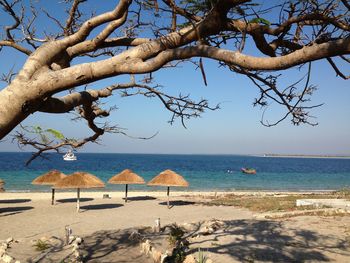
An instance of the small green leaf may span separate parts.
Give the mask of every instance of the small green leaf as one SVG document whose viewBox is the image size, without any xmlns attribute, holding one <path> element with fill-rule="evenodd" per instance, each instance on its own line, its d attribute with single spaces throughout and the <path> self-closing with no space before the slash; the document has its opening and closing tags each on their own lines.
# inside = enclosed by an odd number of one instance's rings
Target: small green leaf
<svg viewBox="0 0 350 263">
<path fill-rule="evenodd" d="M 248 22 L 251 23 L 259 23 L 264 24 L 269 26 L 270 25 L 271 25 L 270 21 L 267 20 L 263 18 L 256 18 L 252 19 Z"/>
<path fill-rule="evenodd" d="M 42 128 L 39 126 L 33 126 L 34 133 L 41 133 L 42 132 Z"/>
<path fill-rule="evenodd" d="M 45 131 L 51 134 L 58 139 L 64 139 L 65 137 L 62 133 L 56 130 L 50 128 Z"/>
</svg>

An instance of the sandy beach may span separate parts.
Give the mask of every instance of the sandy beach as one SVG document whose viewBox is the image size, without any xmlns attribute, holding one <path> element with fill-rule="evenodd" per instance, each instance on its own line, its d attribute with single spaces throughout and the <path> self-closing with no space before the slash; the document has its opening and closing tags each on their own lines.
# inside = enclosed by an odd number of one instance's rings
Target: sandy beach
<svg viewBox="0 0 350 263">
<path fill-rule="evenodd" d="M 212 234 L 191 239 L 190 251 L 195 253 L 200 247 L 213 262 L 247 262 L 251 260 L 269 262 L 319 262 L 323 261 L 346 262 L 350 259 L 350 246 L 349 242 L 350 216 L 333 217 L 305 216 L 274 220 L 256 219 L 258 214 L 248 210 L 231 206 L 209 206 L 202 204 L 205 200 L 225 194 L 216 192 L 171 192 L 172 209 L 167 209 L 165 192 L 130 192 L 128 204 L 122 200 L 123 192 L 81 192 L 81 212 L 77 214 L 75 202 L 76 192 L 56 192 L 57 203 L 53 207 L 50 203 L 51 193 L 0 193 L 0 241 L 12 237 L 18 241 L 12 244 L 8 251 L 11 256 L 22 262 L 54 262 L 55 254 L 60 256 L 61 251 L 40 252 L 33 249 L 33 243 L 40 238 L 57 240 L 58 248 L 63 246 L 65 226 L 69 226 L 73 230 L 73 234 L 84 238 L 88 254 L 85 262 L 153 262 L 150 258 L 146 258 L 141 254 L 139 245 L 135 243 L 125 246 L 125 238 L 122 234 L 129 235 L 133 230 L 144 227 L 153 227 L 158 217 L 162 226 L 174 223 L 180 224 L 202 222 L 213 218 L 225 222 L 225 227 Z M 258 193 L 246 192 L 236 192 L 242 195 L 281 195 L 286 193 L 264 192 Z M 110 199 L 103 199 L 103 194 L 109 194 Z"/>
</svg>

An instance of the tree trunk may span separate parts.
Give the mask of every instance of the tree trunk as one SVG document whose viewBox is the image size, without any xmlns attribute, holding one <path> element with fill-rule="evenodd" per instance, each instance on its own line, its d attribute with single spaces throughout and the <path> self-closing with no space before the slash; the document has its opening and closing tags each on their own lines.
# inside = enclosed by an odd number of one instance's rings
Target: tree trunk
<svg viewBox="0 0 350 263">
<path fill-rule="evenodd" d="M 0 140 L 4 138 L 8 134 L 20 123 L 31 113 L 30 111 L 31 109 L 29 101 L 33 99 L 28 93 L 23 91 L 28 87 L 12 84 L 0 91 Z"/>
</svg>

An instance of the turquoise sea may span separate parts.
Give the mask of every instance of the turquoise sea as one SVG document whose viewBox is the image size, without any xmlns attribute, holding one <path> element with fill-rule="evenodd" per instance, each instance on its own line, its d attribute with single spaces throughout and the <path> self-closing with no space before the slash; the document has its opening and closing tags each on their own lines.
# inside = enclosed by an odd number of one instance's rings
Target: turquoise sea
<svg viewBox="0 0 350 263">
<path fill-rule="evenodd" d="M 246 190 L 331 190 L 350 187 L 350 159 L 292 158 L 261 157 L 230 155 L 172 155 L 150 154 L 120 154 L 80 153 L 76 154 L 79 160 L 70 162 L 64 161 L 61 154 L 47 154 L 48 160 L 36 159 L 27 167 L 23 164 L 30 157 L 30 153 L 10 153 L 0 152 L 0 178 L 6 181 L 5 187 L 6 191 L 50 191 L 49 187 L 35 186 L 30 184 L 34 178 L 51 169 L 58 169 L 67 174 L 77 171 L 86 171 L 96 175 L 106 182 L 112 176 L 127 168 L 132 169 L 147 181 L 165 169 L 171 169 L 184 176 L 190 182 L 190 187 L 185 189 L 180 188 L 177 190 L 194 191 L 206 190 L 215 191 Z M 240 172 L 240 167 L 254 167 L 257 171 L 257 175 L 247 175 Z M 130 190 L 163 190 L 156 188 L 136 185 L 130 186 Z M 107 185 L 107 189 L 114 190 L 123 190 L 123 186 Z"/>
</svg>

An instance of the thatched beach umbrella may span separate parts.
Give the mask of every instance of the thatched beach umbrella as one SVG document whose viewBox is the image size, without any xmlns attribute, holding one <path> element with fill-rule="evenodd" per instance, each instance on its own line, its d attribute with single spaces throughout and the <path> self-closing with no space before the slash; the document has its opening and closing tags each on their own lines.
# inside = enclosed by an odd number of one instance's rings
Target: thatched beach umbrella
<svg viewBox="0 0 350 263">
<path fill-rule="evenodd" d="M 152 186 L 166 186 L 167 188 L 167 205 L 169 209 L 169 196 L 170 186 L 184 187 L 188 187 L 189 183 L 180 175 L 169 169 L 162 172 L 151 180 L 147 185 Z"/>
<path fill-rule="evenodd" d="M 128 185 L 131 184 L 145 184 L 145 183 L 144 179 L 129 169 L 125 169 L 120 173 L 112 177 L 108 180 L 108 183 L 113 184 L 124 184 L 126 185 L 125 192 L 125 202 L 127 202 Z"/>
<path fill-rule="evenodd" d="M 59 171 L 54 169 L 55 170 L 50 170 L 50 171 L 34 179 L 32 182 L 33 185 L 53 185 L 59 181 L 60 180 L 66 177 L 67 176 L 63 173 Z M 52 200 L 51 204 L 54 205 L 55 195 L 55 189 L 56 188 L 52 187 Z"/>
<path fill-rule="evenodd" d="M 105 187 L 105 184 L 97 177 L 93 175 L 86 172 L 76 172 L 72 174 L 71 174 L 59 181 L 54 185 L 55 188 L 66 189 L 77 189 L 77 212 L 79 212 L 80 206 L 80 189 L 101 188 Z"/>
</svg>

